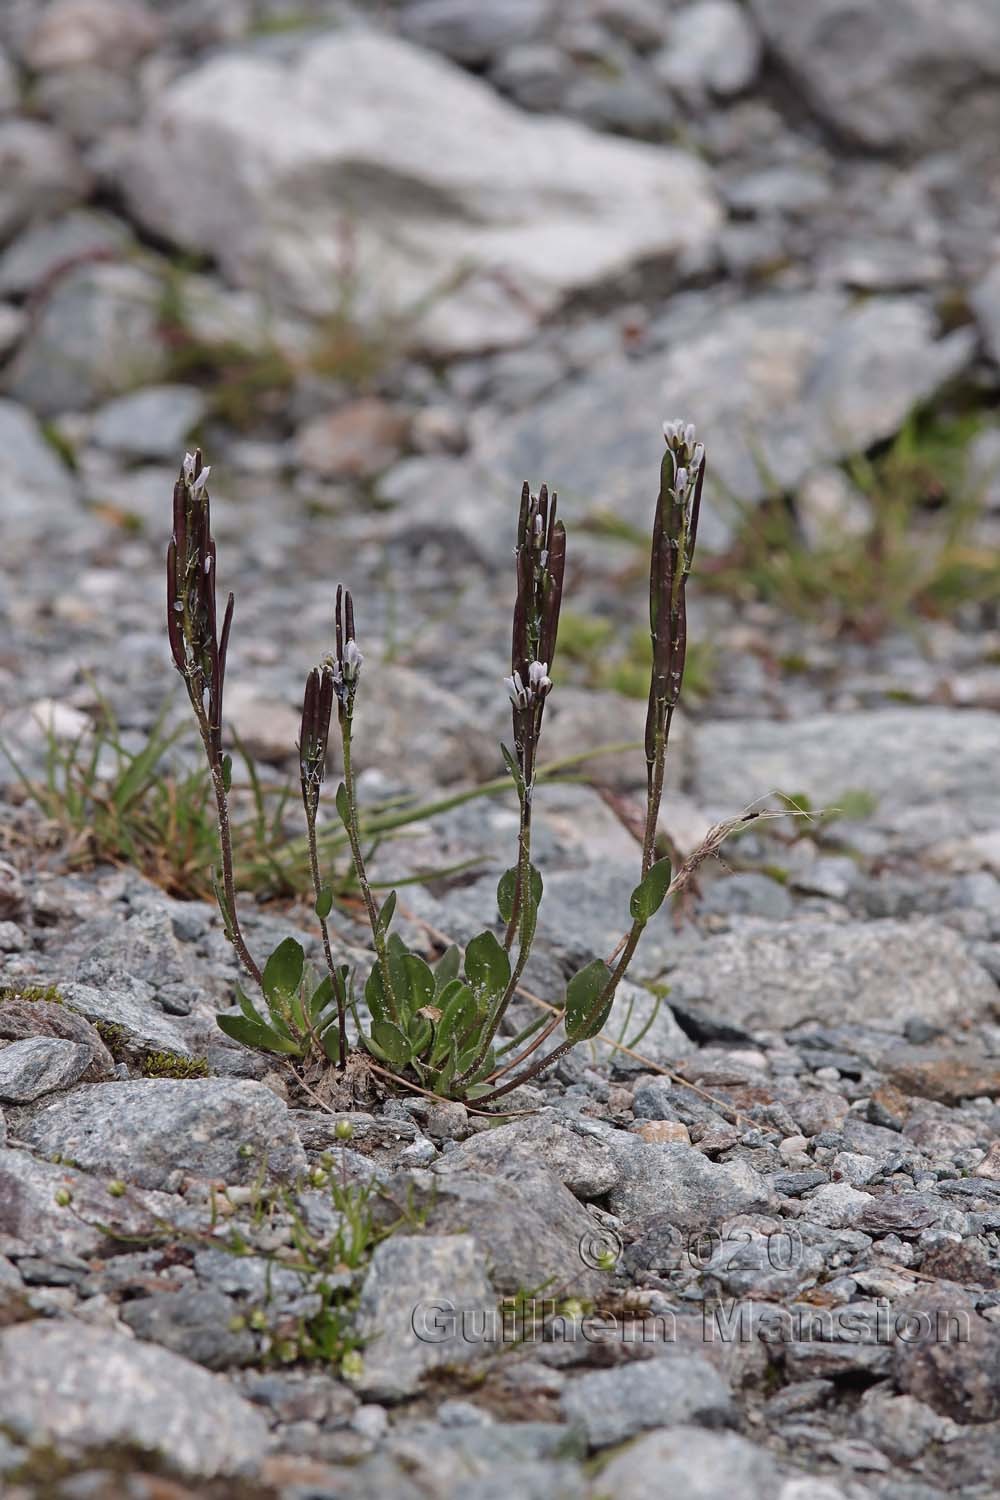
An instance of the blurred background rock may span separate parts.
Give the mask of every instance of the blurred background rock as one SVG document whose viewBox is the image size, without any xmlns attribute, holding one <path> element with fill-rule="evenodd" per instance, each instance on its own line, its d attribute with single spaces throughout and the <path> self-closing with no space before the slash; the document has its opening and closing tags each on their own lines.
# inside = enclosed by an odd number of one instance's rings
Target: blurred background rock
<svg viewBox="0 0 1000 1500">
<path fill-rule="evenodd" d="M 932 706 L 946 714 L 1000 706 L 1000 421 L 1000 13 L 992 0 L 869 0 L 496 0 L 386 0 L 8 0 L 0 16 L 0 493 L 4 520 L 0 725 L 37 767 L 50 725 L 93 716 L 102 695 L 125 731 L 142 737 L 172 686 L 157 605 L 171 478 L 182 448 L 199 440 L 211 456 L 222 574 L 239 598 L 232 650 L 233 721 L 276 780 L 293 761 L 288 735 L 306 667 L 327 645 L 332 582 L 352 582 L 369 660 L 368 766 L 380 792 L 425 790 L 490 774 L 502 730 L 513 504 L 522 478 L 556 486 L 571 530 L 571 588 L 549 733 L 555 750 L 631 736 L 641 719 L 647 657 L 641 572 L 664 415 L 694 419 L 710 453 L 686 708 L 704 745 L 719 720 L 761 722 L 761 736 L 854 713 L 861 762 L 888 720 Z M 702 777 L 694 740 L 675 776 L 702 811 L 742 776 L 744 736 L 735 733 L 726 766 Z M 928 826 L 991 832 L 975 775 L 965 804 L 951 783 Z M 822 732 L 806 792 L 827 799 L 850 766 L 824 757 Z M 628 757 L 606 762 L 605 779 L 625 792 L 643 773 Z M 877 794 L 885 778 L 860 766 L 851 783 Z M 763 750 L 746 799 L 767 791 Z"/>
</svg>

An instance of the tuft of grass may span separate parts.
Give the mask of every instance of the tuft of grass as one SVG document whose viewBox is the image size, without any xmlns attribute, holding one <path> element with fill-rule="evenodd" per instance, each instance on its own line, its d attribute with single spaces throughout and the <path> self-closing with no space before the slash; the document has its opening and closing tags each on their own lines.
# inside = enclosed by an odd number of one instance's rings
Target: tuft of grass
<svg viewBox="0 0 1000 1500">
<path fill-rule="evenodd" d="M 211 898 L 211 884 L 205 873 L 215 858 L 216 832 L 208 800 L 207 776 L 203 768 L 180 774 L 164 770 L 164 763 L 178 742 L 182 731 L 167 729 L 162 716 L 154 726 L 144 746 L 135 752 L 124 745 L 114 714 L 105 703 L 93 730 L 68 743 L 48 732 L 42 779 L 29 778 L 8 747 L 0 744 L 24 790 L 46 819 L 55 824 L 67 839 L 67 859 L 71 867 L 84 867 L 100 861 L 131 865 L 175 896 Z M 111 761 L 110 772 L 101 770 Z"/>
<path fill-rule="evenodd" d="M 846 474 L 867 499 L 871 524 L 853 536 L 834 525 L 810 546 L 805 540 L 792 501 L 778 494 L 754 507 L 740 507 L 741 525 L 730 552 L 703 575 L 706 586 L 743 598 L 763 600 L 805 620 L 871 640 L 893 627 L 910 626 L 925 618 L 946 618 L 962 606 L 989 603 L 1000 593 L 1000 555 L 977 536 L 983 505 L 966 478 L 966 450 L 980 423 L 976 416 L 937 417 L 915 414 L 891 445 L 875 456 L 855 458 L 844 465 Z"/>
<path fill-rule="evenodd" d="M 102 862 L 131 866 L 178 899 L 213 900 L 212 870 L 218 856 L 216 810 L 207 768 L 184 772 L 173 769 L 181 742 L 192 734 L 187 724 L 171 730 L 163 716 L 155 723 L 145 744 L 135 751 L 125 745 L 111 707 L 104 701 L 91 732 L 69 743 L 48 734 L 42 779 L 30 778 L 1 740 L 0 749 L 13 767 L 25 793 L 66 839 L 65 857 L 71 868 L 87 868 Z M 247 780 L 234 783 L 233 841 L 238 863 L 238 888 L 266 899 L 302 897 L 312 890 L 306 837 L 296 837 L 289 819 L 294 809 L 291 784 L 264 785 L 250 753 L 240 744 Z M 369 806 L 361 817 L 362 832 L 373 851 L 386 840 L 469 801 L 508 793 L 509 778 L 499 777 L 424 804 L 394 800 Z M 339 822 L 318 830 L 318 844 L 324 856 L 334 861 L 331 889 L 338 900 L 357 895 L 346 833 Z M 612 746 L 568 757 L 540 768 L 539 780 L 567 779 L 581 761 L 628 747 Z M 421 871 L 410 879 L 448 878 L 456 869 Z"/>
</svg>

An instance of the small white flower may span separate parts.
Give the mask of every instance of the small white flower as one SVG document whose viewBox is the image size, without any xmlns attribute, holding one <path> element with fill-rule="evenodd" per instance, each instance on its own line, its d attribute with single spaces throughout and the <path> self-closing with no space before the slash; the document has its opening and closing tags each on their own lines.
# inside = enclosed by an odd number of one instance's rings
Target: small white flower
<svg viewBox="0 0 1000 1500">
<path fill-rule="evenodd" d="M 352 683 L 357 680 L 364 658 L 354 639 L 349 639 L 344 646 L 343 675 L 345 682 Z"/>
<path fill-rule="evenodd" d="M 527 695 L 519 672 L 515 671 L 512 675 L 503 679 L 505 688 L 512 703 L 515 707 L 527 707 Z"/>
<path fill-rule="evenodd" d="M 684 466 L 678 466 L 675 472 L 674 492 L 680 500 L 686 492 L 688 479 L 688 471 Z"/>
<path fill-rule="evenodd" d="M 530 689 L 537 695 L 543 695 L 550 689 L 552 685 L 547 673 L 548 664 L 536 660 L 530 664 L 528 674 Z"/>
<path fill-rule="evenodd" d="M 546 696 L 552 685 L 547 673 L 547 663 L 535 661 L 529 664 L 526 683 L 522 678 L 520 672 L 515 670 L 512 675 L 503 679 L 508 696 L 515 708 L 525 709 Z"/>
<path fill-rule="evenodd" d="M 186 452 L 184 456 L 182 468 L 183 476 L 186 482 L 190 484 L 194 478 L 195 472 L 196 458 L 194 454 Z"/>
<path fill-rule="evenodd" d="M 201 493 L 205 486 L 211 471 L 211 466 L 205 466 L 194 480 L 190 482 L 190 491 L 193 496 Z"/>
<path fill-rule="evenodd" d="M 696 425 L 688 423 L 684 429 L 684 444 L 690 449 L 694 447 L 697 437 Z"/>
</svg>

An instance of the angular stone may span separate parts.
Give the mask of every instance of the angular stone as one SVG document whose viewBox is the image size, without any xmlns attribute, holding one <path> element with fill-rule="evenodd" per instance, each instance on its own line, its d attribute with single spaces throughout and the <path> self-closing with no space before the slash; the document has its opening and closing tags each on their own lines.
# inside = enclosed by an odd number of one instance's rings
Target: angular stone
<svg viewBox="0 0 1000 1500">
<path fill-rule="evenodd" d="M 553 1115 L 544 1113 L 497 1126 L 472 1136 L 442 1158 L 435 1170 L 441 1175 L 455 1170 L 489 1171 L 495 1166 L 508 1164 L 520 1158 L 536 1162 L 552 1171 L 578 1198 L 601 1197 L 619 1182 L 622 1167 L 612 1148 L 594 1136 L 574 1130 Z"/>
<path fill-rule="evenodd" d="M 62 135 L 50 126 L 22 118 L 0 119 L 0 162 L 4 163 L 0 183 L 0 244 L 5 243 L 17 229 L 34 217 L 63 210 L 84 197 L 89 185 L 88 175 L 77 155 Z"/>
<path fill-rule="evenodd" d="M 986 711 L 898 707 L 816 715 L 784 722 L 760 719 L 717 721 L 701 725 L 693 760 L 694 794 L 711 807 L 733 812 L 776 789 L 791 795 L 805 794 L 814 808 L 837 808 L 844 793 L 861 790 L 874 797 L 876 805 L 866 822 L 906 840 L 906 845 L 918 849 L 934 841 L 996 827 L 996 815 L 990 799 L 999 742 L 995 715 Z"/>
<path fill-rule="evenodd" d="M 417 1237 L 395 1236 L 377 1246 L 363 1286 L 357 1317 L 358 1332 L 369 1341 L 363 1353 L 363 1373 L 351 1382 L 364 1397 L 381 1401 L 395 1401 L 415 1394 L 424 1375 L 437 1367 L 463 1365 L 484 1357 L 498 1338 L 497 1300 L 489 1282 L 483 1257 L 472 1236 L 457 1234 Z"/>
<path fill-rule="evenodd" d="M 31 294 L 76 259 L 117 257 L 130 246 L 131 236 L 127 226 L 118 219 L 87 209 L 77 209 L 57 218 L 28 225 L 5 249 L 0 257 L 0 294 L 22 298 Z"/>
<path fill-rule="evenodd" d="M 1000 1097 L 1000 1058 L 991 1058 L 978 1051 L 960 1048 L 934 1049 L 929 1056 L 927 1048 L 894 1048 L 880 1059 L 880 1068 L 886 1075 L 890 1083 L 907 1096 L 934 1100 L 947 1105 L 959 1105 L 964 1099 L 979 1097 Z"/>
<path fill-rule="evenodd" d="M 532 1161 L 499 1162 L 489 1176 L 469 1171 L 450 1174 L 424 1171 L 396 1173 L 384 1191 L 402 1209 L 419 1209 L 425 1229 L 435 1234 L 468 1233 L 475 1239 L 497 1291 L 513 1294 L 528 1289 L 558 1286 L 568 1295 L 593 1296 L 608 1283 L 605 1275 L 592 1269 L 582 1253 L 595 1241 L 594 1219 L 550 1170 Z"/>
<path fill-rule="evenodd" d="M 237 1183 L 253 1180 L 263 1162 L 272 1175 L 289 1179 L 304 1172 L 307 1160 L 283 1102 L 267 1087 L 256 1082 L 209 1078 L 184 1080 L 142 1079 L 82 1086 L 71 1095 L 41 1108 L 20 1128 L 23 1140 L 45 1154 L 60 1153 L 84 1168 L 120 1177 L 141 1187 L 163 1188 L 185 1174 Z"/>
<path fill-rule="evenodd" d="M 0 1402 L 5 1428 L 28 1445 L 81 1454 L 122 1444 L 154 1453 L 183 1474 L 200 1477 L 253 1472 L 271 1444 L 264 1418 L 223 1380 L 171 1352 L 75 1321 L 71 1323 L 32 1322 L 0 1332 Z"/>
<path fill-rule="evenodd" d="M 899 1032 L 911 1017 L 925 1017 L 941 1024 L 994 1015 L 1000 1003 L 1000 993 L 990 975 L 970 957 L 965 943 L 953 930 L 926 918 L 903 923 L 888 920 L 843 924 L 810 918 L 791 924 L 760 923 L 707 940 L 668 971 L 667 982 L 679 1002 L 747 1029 L 777 1031 L 808 1021 L 821 1024 L 859 1024 Z"/>
<path fill-rule="evenodd" d="M 190 1055 L 190 1048 L 183 1033 L 155 1003 L 153 988 L 147 982 L 120 975 L 116 981 L 100 986 L 78 983 L 64 984 L 62 992 L 66 1005 L 93 1022 L 120 1029 L 129 1045 L 138 1049 L 163 1050 L 185 1056 Z"/>
<path fill-rule="evenodd" d="M 72 494 L 72 477 L 42 433 L 34 416 L 20 404 L 0 397 L 0 481 L 12 503 L 18 494 L 26 493 L 26 503 L 31 503 L 32 495 L 40 491 L 61 494 Z"/>
<path fill-rule="evenodd" d="M 608 1195 L 609 1209 L 628 1223 L 645 1220 L 656 1214 L 666 1214 L 679 1231 L 695 1231 L 714 1226 L 735 1215 L 768 1207 L 771 1195 L 765 1179 L 742 1159 L 715 1164 L 693 1147 L 680 1144 L 653 1146 L 629 1137 L 628 1148 L 622 1148 L 622 1180 Z"/>
<path fill-rule="evenodd" d="M 708 298 L 667 315 L 659 335 L 667 351 L 648 359 L 604 357 L 577 379 L 564 381 L 558 393 L 503 422 L 490 413 L 475 424 L 470 456 L 451 461 L 452 479 L 441 478 L 424 508 L 442 491 L 474 493 L 485 551 L 503 514 L 495 500 L 531 474 L 556 485 L 567 521 L 599 508 L 644 529 L 650 524 L 653 503 L 649 480 L 661 459 L 663 411 L 693 420 L 711 449 L 698 542 L 714 549 L 728 541 L 733 498 L 756 504 L 775 486 L 792 491 L 816 465 L 861 452 L 896 432 L 908 413 L 972 360 L 975 345 L 967 330 L 941 338 L 924 305 L 911 299 L 879 298 L 857 307 L 839 292 L 769 293 L 734 305 Z M 856 783 L 857 767 L 868 764 L 859 754 L 837 792 Z M 728 816 L 752 799 L 745 782 L 737 802 L 727 805 Z M 863 404 L 858 389 L 877 395 Z"/>
<path fill-rule="evenodd" d="M 83 409 L 100 400 L 160 377 L 166 368 L 166 350 L 160 339 L 160 288 L 156 277 L 136 265 L 95 264 L 78 266 L 59 279 L 39 309 L 28 334 L 3 376 L 6 391 L 45 416 Z"/>
<path fill-rule="evenodd" d="M 0 1102 L 10 1104 L 27 1104 L 51 1092 L 70 1087 L 80 1079 L 91 1064 L 93 1054 L 87 1046 L 65 1039 L 38 1036 L 12 1042 L 0 1049 Z"/>
<path fill-rule="evenodd" d="M 702 167 L 682 152 L 606 139 L 568 121 L 527 116 L 499 99 L 486 84 L 397 38 L 356 31 L 330 34 L 311 45 L 291 67 L 260 58 L 225 56 L 188 71 L 157 98 L 122 173 L 129 206 L 145 224 L 187 248 L 215 254 L 232 281 L 264 284 L 280 300 L 321 316 L 336 310 L 348 231 L 358 250 L 357 315 L 364 324 L 400 312 L 410 339 L 448 352 L 519 342 L 571 292 L 620 276 L 632 264 L 702 251 L 715 233 L 719 215 Z M 284 122 L 280 134 L 271 128 L 276 111 Z"/>
<path fill-rule="evenodd" d="M 945 10 L 932 0 L 886 0 L 875 7 L 859 7 L 854 0 L 821 0 L 806 6 L 795 0 L 751 0 L 750 8 L 776 58 L 806 96 L 811 106 L 849 142 L 874 150 L 901 150 L 910 154 L 939 151 L 950 143 L 991 139 L 1000 127 L 1000 13 L 990 0 L 959 0 Z"/>
<path fill-rule="evenodd" d="M 0 1254 L 50 1256 L 56 1258 L 91 1255 L 107 1243 L 106 1226 L 111 1226 L 124 1237 L 153 1235 L 169 1216 L 172 1199 L 133 1191 L 120 1198 L 109 1193 L 107 1180 L 93 1177 L 68 1167 L 40 1160 L 23 1150 L 0 1149 Z M 56 1200 L 67 1194 L 69 1199 L 64 1203 Z"/>
<path fill-rule="evenodd" d="M 481 66 L 503 55 L 513 46 L 531 41 L 540 33 L 552 14 L 552 0 L 506 0 L 503 5 L 484 6 L 473 0 L 410 0 L 401 14 L 401 30 L 406 37 L 420 45 L 440 52 L 460 63 L 473 66 Z"/>
<path fill-rule="evenodd" d="M 106 404 L 97 412 L 90 436 L 97 445 L 134 458 L 177 460 L 189 435 L 201 420 L 206 408 L 206 397 L 193 386 L 164 384 L 145 387 L 139 391 L 117 398 Z"/>
<path fill-rule="evenodd" d="M 831 1183 L 821 1187 L 804 1202 L 804 1214 L 813 1222 L 831 1227 L 845 1227 L 855 1224 L 874 1202 L 871 1194 L 859 1190 L 847 1183 Z"/>
<path fill-rule="evenodd" d="M 782 1490 L 777 1464 L 768 1452 L 737 1435 L 708 1433 L 695 1426 L 680 1425 L 651 1432 L 612 1458 L 600 1474 L 600 1486 L 617 1500 L 663 1500 L 667 1496 L 684 1496 L 688 1500 L 731 1500 L 735 1493 L 743 1500 L 775 1500 Z"/>
<path fill-rule="evenodd" d="M 1000 1421 L 1000 1328 L 977 1314 L 973 1297 L 958 1288 L 946 1284 L 920 1287 L 912 1296 L 896 1307 L 895 1377 L 898 1388 L 918 1398 L 939 1413 L 961 1423 L 983 1423 Z"/>
<path fill-rule="evenodd" d="M 692 1423 L 711 1428 L 732 1424 L 734 1413 L 729 1388 L 714 1367 L 705 1359 L 676 1350 L 665 1350 L 658 1357 L 584 1375 L 568 1384 L 560 1402 L 563 1418 L 584 1432 L 590 1449 L 621 1443 L 646 1429 Z"/>
<path fill-rule="evenodd" d="M 681 97 L 690 97 L 696 102 L 713 95 L 724 98 L 740 93 L 752 83 L 759 67 L 762 49 L 760 37 L 744 7 L 732 0 L 696 0 L 671 19 L 667 45 L 653 59 L 657 74 Z"/>
<path fill-rule="evenodd" d="M 256 1357 L 256 1342 L 249 1329 L 232 1329 L 230 1325 L 236 1313 L 236 1305 L 220 1292 L 189 1285 L 180 1291 L 138 1298 L 125 1304 L 122 1310 L 122 1320 L 142 1339 L 169 1349 L 209 1369 L 220 1370 L 252 1363 Z"/>
</svg>

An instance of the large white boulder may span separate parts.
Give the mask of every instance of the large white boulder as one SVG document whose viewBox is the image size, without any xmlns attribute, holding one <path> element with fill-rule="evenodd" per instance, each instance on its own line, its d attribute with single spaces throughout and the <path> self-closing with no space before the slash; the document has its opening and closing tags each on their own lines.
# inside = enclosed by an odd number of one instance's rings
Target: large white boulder
<svg viewBox="0 0 1000 1500">
<path fill-rule="evenodd" d="M 617 278 L 638 264 L 704 256 L 719 222 L 719 210 L 702 165 L 684 152 L 606 137 L 573 122 L 524 114 L 449 62 L 390 37 L 358 32 L 324 38 L 289 66 L 269 59 L 225 55 L 183 76 L 158 98 L 122 164 L 122 181 L 131 210 L 146 226 L 187 249 L 214 255 L 234 283 L 260 287 L 273 302 L 321 317 L 345 306 L 363 321 L 402 320 L 408 341 L 446 353 L 517 343 L 569 294 Z"/>
</svg>

